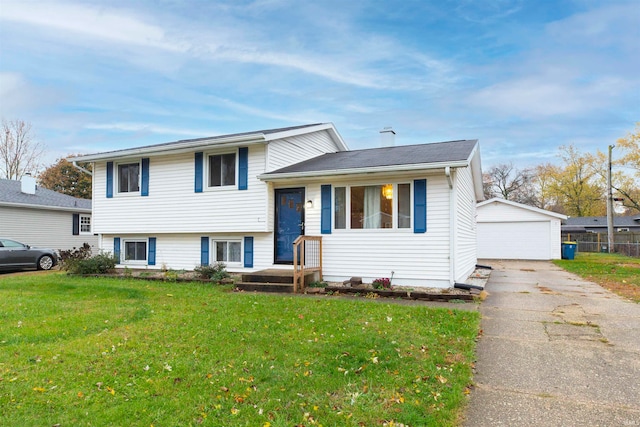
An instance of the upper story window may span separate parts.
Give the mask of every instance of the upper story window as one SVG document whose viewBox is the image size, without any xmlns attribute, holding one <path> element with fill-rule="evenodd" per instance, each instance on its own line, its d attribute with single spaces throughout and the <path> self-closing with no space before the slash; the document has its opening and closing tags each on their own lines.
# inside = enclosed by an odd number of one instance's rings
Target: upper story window
<svg viewBox="0 0 640 427">
<path fill-rule="evenodd" d="M 91 234 L 91 216 L 89 215 L 80 215 L 79 218 L 80 233 L 83 234 Z"/>
<path fill-rule="evenodd" d="M 229 154 L 211 155 L 208 157 L 209 165 L 209 187 L 236 186 L 236 153 L 227 153 Z"/>
<path fill-rule="evenodd" d="M 123 163 L 117 165 L 118 179 L 118 192 L 123 193 L 132 193 L 140 191 L 140 165 L 137 161 L 136 163 Z"/>
<path fill-rule="evenodd" d="M 390 184 L 343 187 L 336 187 L 334 194 L 334 229 L 360 229 L 411 228 L 411 183 Z"/>
</svg>

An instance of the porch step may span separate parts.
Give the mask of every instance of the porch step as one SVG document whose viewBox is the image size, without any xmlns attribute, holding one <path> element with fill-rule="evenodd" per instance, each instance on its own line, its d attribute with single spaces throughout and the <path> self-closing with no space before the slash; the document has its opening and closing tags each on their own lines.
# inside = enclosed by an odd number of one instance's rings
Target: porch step
<svg viewBox="0 0 640 427">
<path fill-rule="evenodd" d="M 258 271 L 251 273 L 242 274 L 242 282 L 272 283 L 276 283 L 293 284 L 293 270 L 279 270 L 271 269 L 269 270 L 264 270 Z"/>
<path fill-rule="evenodd" d="M 248 291 L 271 292 L 278 292 L 293 293 L 293 270 L 267 269 L 250 273 L 242 274 L 240 282 L 236 283 L 236 287 L 241 290 Z M 312 272 L 305 275 L 305 283 L 310 283 L 315 280 L 316 274 Z"/>
<path fill-rule="evenodd" d="M 269 292 L 280 293 L 293 293 L 293 284 L 281 283 L 250 282 L 246 281 L 243 281 L 235 284 L 236 288 L 245 291 Z"/>
</svg>

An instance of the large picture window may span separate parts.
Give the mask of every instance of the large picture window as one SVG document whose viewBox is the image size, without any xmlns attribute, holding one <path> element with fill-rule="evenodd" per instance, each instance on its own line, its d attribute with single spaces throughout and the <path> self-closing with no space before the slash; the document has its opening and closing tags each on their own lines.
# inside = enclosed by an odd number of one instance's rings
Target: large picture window
<svg viewBox="0 0 640 427">
<path fill-rule="evenodd" d="M 236 182 L 236 153 L 228 153 L 230 154 L 214 155 L 209 156 L 209 187 L 235 186 Z"/>
<path fill-rule="evenodd" d="M 140 163 L 128 163 L 126 164 L 119 164 L 117 168 L 118 170 L 118 191 L 121 193 L 125 193 L 138 192 L 140 189 L 139 185 L 140 175 Z"/>
<path fill-rule="evenodd" d="M 363 186 L 335 187 L 334 194 L 334 229 L 362 229 L 411 228 L 411 183 L 390 184 Z"/>
<path fill-rule="evenodd" d="M 213 241 L 214 253 L 214 261 L 218 262 L 231 263 L 241 263 L 241 241 Z"/>
</svg>

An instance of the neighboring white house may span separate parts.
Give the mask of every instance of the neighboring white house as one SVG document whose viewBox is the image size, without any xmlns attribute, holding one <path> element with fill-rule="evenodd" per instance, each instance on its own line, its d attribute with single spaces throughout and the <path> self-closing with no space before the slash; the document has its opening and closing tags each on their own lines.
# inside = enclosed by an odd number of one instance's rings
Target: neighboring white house
<svg viewBox="0 0 640 427">
<path fill-rule="evenodd" d="M 568 218 L 564 215 L 499 198 L 494 198 L 477 204 L 477 231 L 478 259 L 507 259 L 540 260 L 561 259 L 561 221 Z"/>
<path fill-rule="evenodd" d="M 249 272 L 269 268 L 291 268 L 293 253 L 292 242 L 300 235 L 322 236 L 324 280 L 339 281 L 358 275 L 365 281 L 392 276 L 394 284 L 448 287 L 467 278 L 476 265 L 476 236 L 475 217 L 476 201 L 483 199 L 478 141 L 470 140 L 350 151 L 332 124 L 327 123 L 187 140 L 83 156 L 71 160 L 93 163 L 93 225 L 100 238 L 100 248 L 115 253 L 124 267 L 191 269 L 199 265 L 223 261 L 231 272 Z"/>
<path fill-rule="evenodd" d="M 98 238 L 93 234 L 92 225 L 91 200 L 81 199 L 36 186 L 36 179 L 27 175 L 20 181 L 0 179 L 0 236 L 34 246 L 65 250 L 81 247 L 85 242 L 97 248 Z"/>
</svg>

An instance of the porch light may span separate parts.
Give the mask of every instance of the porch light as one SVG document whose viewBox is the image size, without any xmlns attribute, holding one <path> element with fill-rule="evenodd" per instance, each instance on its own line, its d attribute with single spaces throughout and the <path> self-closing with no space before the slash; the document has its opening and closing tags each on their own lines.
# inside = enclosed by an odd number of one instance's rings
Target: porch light
<svg viewBox="0 0 640 427">
<path fill-rule="evenodd" d="M 310 199 L 306 201 L 306 208 L 309 209 L 313 208 L 313 200 Z"/>
<path fill-rule="evenodd" d="M 391 200 L 393 197 L 393 185 L 391 184 L 387 184 L 382 187 L 382 193 L 384 197 L 388 200 Z"/>
</svg>

